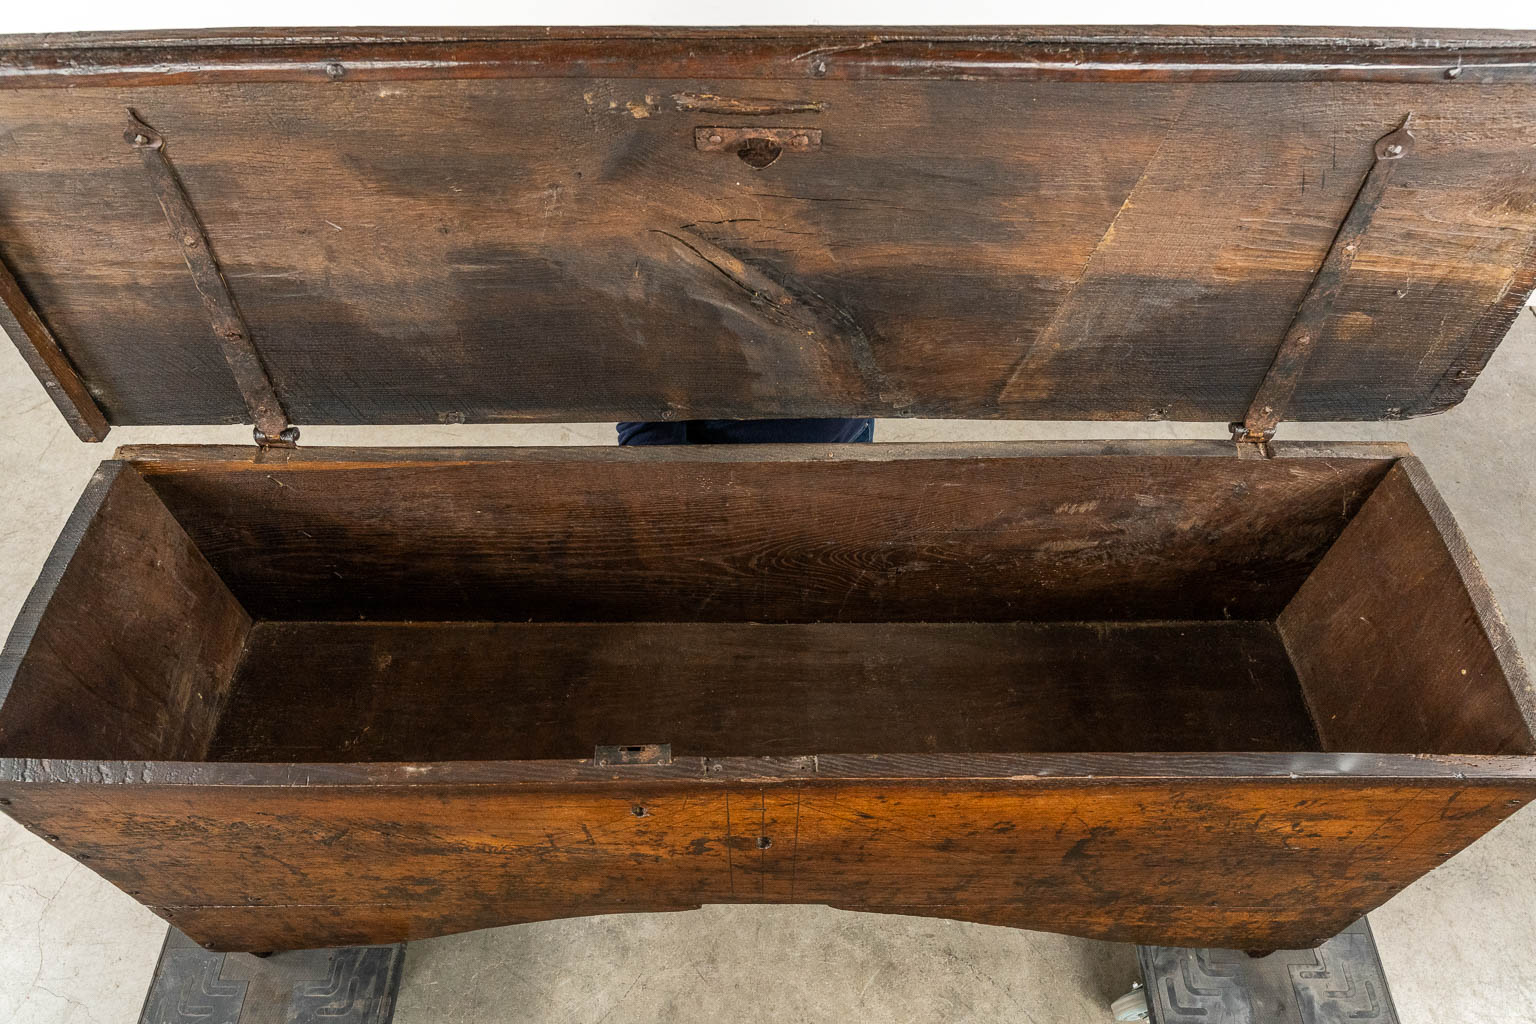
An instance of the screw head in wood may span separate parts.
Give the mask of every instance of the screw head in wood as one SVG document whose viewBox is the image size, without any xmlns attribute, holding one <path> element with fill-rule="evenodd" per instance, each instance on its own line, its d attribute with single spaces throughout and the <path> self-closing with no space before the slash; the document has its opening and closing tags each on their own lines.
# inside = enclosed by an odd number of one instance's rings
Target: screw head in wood
<svg viewBox="0 0 1536 1024">
<path fill-rule="evenodd" d="M 715 145 L 720 145 L 723 141 L 722 136 L 717 133 L 709 135 L 708 139 L 709 143 Z"/>
<path fill-rule="evenodd" d="M 326 65 L 325 70 L 327 77 L 334 81 L 342 78 L 345 73 L 345 68 L 340 62 L 333 62 Z"/>
</svg>

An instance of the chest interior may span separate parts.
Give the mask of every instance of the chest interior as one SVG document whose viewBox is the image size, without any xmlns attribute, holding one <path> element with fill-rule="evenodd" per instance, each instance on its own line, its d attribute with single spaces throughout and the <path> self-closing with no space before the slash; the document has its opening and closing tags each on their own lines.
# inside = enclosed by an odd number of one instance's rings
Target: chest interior
<svg viewBox="0 0 1536 1024">
<path fill-rule="evenodd" d="M 0 755 L 295 762 L 579 759 L 604 746 L 662 744 L 698 756 L 1105 751 L 1529 752 L 1528 686 L 1462 541 L 1415 460 L 1393 446 L 1273 446 L 1282 419 L 1374 420 L 1439 412 L 1458 402 L 1494 349 L 1535 275 L 1532 86 L 1513 59 L 1449 73 L 1421 45 L 1234 37 L 1192 58 L 1188 40 L 1149 36 L 1128 59 L 1115 39 L 869 38 L 848 46 L 686 35 L 565 38 L 250 41 L 221 56 L 197 40 L 78 40 L 74 59 L 44 40 L 11 44 L 0 122 L 17 141 L 0 162 L 0 284 L 10 330 L 82 438 L 119 423 L 254 422 L 259 451 L 144 450 L 104 464 L 9 652 Z M 879 454 L 747 447 L 731 454 L 293 450 L 299 424 L 870 416 L 1231 421 L 1234 444 L 884 448 Z M 167 46 L 209 62 L 196 81 L 142 70 Z M 1476 50 L 1525 52 L 1510 38 Z"/>
<path fill-rule="evenodd" d="M 584 760 L 607 748 L 665 744 L 675 753 L 715 758 L 833 754 L 1202 751 L 1530 752 L 1532 745 L 1508 653 L 1488 630 L 1435 515 L 1444 513 L 1415 463 L 1394 446 L 1301 447 L 1267 460 L 1236 459 L 1215 442 L 1171 443 L 1118 453 L 1065 443 L 954 452 L 899 444 L 851 456 L 779 446 L 697 454 L 538 450 L 366 450 L 274 460 L 134 457 L 103 473 L 52 601 L 39 615 L 0 718 L 0 757 L 288 762 Z"/>
</svg>

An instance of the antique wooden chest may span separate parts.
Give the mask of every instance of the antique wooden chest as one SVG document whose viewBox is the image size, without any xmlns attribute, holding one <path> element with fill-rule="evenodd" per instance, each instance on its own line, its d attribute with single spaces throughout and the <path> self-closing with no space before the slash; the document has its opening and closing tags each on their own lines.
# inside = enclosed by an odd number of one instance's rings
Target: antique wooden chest
<svg viewBox="0 0 1536 1024">
<path fill-rule="evenodd" d="M 1536 35 L 1268 30 L 626 30 L 339 31 L 0 38 L 0 287 L 6 327 L 81 438 L 100 441 L 111 424 L 255 423 L 251 447 L 134 447 L 103 463 L 78 505 L 0 657 L 0 806 L 210 948 L 259 950 L 406 939 L 520 921 L 727 903 L 818 903 L 1160 943 L 1262 948 L 1313 945 L 1441 863 L 1536 795 L 1536 698 L 1471 554 L 1420 465 L 1402 445 L 1273 441 L 1281 420 L 1381 420 L 1440 412 L 1462 399 L 1536 281 Z M 854 415 L 1235 423 L 1204 441 L 603 449 L 297 448 L 297 425 Z"/>
</svg>

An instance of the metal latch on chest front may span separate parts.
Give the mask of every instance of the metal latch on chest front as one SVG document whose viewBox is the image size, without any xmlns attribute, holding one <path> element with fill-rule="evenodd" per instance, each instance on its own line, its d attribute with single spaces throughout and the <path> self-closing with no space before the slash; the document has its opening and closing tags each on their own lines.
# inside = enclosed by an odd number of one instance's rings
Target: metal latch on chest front
<svg viewBox="0 0 1536 1024">
<path fill-rule="evenodd" d="M 659 766 L 670 765 L 672 761 L 671 744 L 614 745 L 602 745 L 595 748 L 593 761 L 599 767 L 654 765 Z"/>
</svg>

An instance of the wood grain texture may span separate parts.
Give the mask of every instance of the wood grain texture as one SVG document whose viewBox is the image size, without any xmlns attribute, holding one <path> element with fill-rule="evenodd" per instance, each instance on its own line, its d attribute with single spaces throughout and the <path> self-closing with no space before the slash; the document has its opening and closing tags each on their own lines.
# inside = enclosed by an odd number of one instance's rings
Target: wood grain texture
<svg viewBox="0 0 1536 1024">
<path fill-rule="evenodd" d="M 7 756 L 198 759 L 207 748 L 251 621 L 165 507 L 131 467 L 107 462 L 92 482 L 24 610 L 0 660 L 0 750 Z"/>
<path fill-rule="evenodd" d="M 375 468 L 498 462 L 545 463 L 630 461 L 643 464 L 651 461 L 724 463 L 787 462 L 873 462 L 994 458 L 1110 456 L 1155 456 L 1226 460 L 1234 458 L 1233 442 L 1214 439 L 1055 439 L 1011 441 L 901 442 L 860 445 L 837 444 L 713 445 L 616 448 L 604 445 L 547 447 L 507 446 L 306 447 L 299 450 L 265 450 L 248 445 L 150 444 L 119 446 L 114 457 L 132 463 L 145 476 L 211 471 L 260 473 L 276 465 L 285 468 Z M 1407 443 L 1384 441 L 1276 441 L 1268 445 L 1276 457 L 1354 459 L 1386 463 L 1412 455 Z"/>
<path fill-rule="evenodd" d="M 1536 753 L 1536 692 L 1466 541 L 1416 459 L 1403 459 L 1386 477 L 1277 620 L 1327 749 L 1433 753 Z"/>
<path fill-rule="evenodd" d="M 1242 947 L 1305 947 L 1332 934 L 1499 821 L 1532 794 L 1531 782 L 1418 779 L 1401 784 L 1279 779 L 1260 783 L 1194 779 L 1179 787 L 1093 780 L 782 782 L 656 784 L 637 777 L 591 787 L 432 786 L 260 789 L 183 786 L 0 786 L 14 813 L 201 940 L 218 948 L 252 949 L 402 940 L 520 920 L 634 910 L 685 909 L 705 903 L 799 902 L 973 919 L 1115 939 Z"/>
<path fill-rule="evenodd" d="M 77 512 L 0 663 L 0 808 L 212 947 L 259 949 L 410 939 L 515 921 L 726 903 L 821 903 L 1162 943 L 1249 947 L 1308 946 L 1376 907 L 1536 795 L 1536 746 L 1532 695 L 1471 559 L 1416 464 L 1381 446 L 1287 448 L 1247 461 L 1224 446 L 1120 444 L 841 452 L 770 447 L 722 452 L 141 452 L 105 468 Z M 1377 419 L 1437 412 L 1461 399 L 1536 280 L 1536 36 L 1275 30 L 805 30 L 339 31 L 0 39 L 0 250 L 107 423 L 227 422 L 246 416 L 191 279 L 121 132 L 127 106 L 161 130 L 277 392 L 301 424 L 847 415 L 1232 420 L 1248 405 L 1369 166 L 1373 142 L 1413 110 L 1418 147 L 1399 168 L 1340 288 L 1288 415 L 1305 419 Z M 694 129 L 738 120 L 742 127 L 818 130 L 822 145 L 761 167 L 694 146 Z M 580 760 L 592 744 L 681 743 L 673 765 L 627 770 Z M 1300 686 L 1262 620 L 1278 619 Z"/>
<path fill-rule="evenodd" d="M 1286 27 L 1092 26 L 970 26 L 855 28 L 764 27 L 751 28 L 584 27 L 316 28 L 0 35 L 0 87 L 53 87 L 114 82 L 147 85 L 226 81 L 394 81 L 430 77 L 639 76 L 653 73 L 719 79 L 761 78 L 794 80 L 936 78 L 1096 81 L 1401 81 L 1469 84 L 1529 80 L 1536 65 L 1536 37 L 1531 32 Z"/>
<path fill-rule="evenodd" d="M 0 258 L 0 330 L 9 335 L 29 367 L 42 383 L 47 393 L 77 436 L 83 441 L 98 442 L 105 438 L 109 425 L 93 397 L 48 327 L 35 310 L 4 262 Z"/>
<path fill-rule="evenodd" d="M 255 627 L 208 757 L 213 760 L 298 762 L 569 759 L 590 757 L 596 745 L 667 742 L 675 755 L 734 756 L 838 753 L 1317 749 L 1317 741 L 1290 664 L 1272 624 L 1252 622 L 1125 624 L 890 624 L 268 623 Z"/>
<path fill-rule="evenodd" d="M 407 462 L 297 457 L 142 467 L 151 484 L 240 600 L 257 618 L 290 620 L 787 621 L 1104 621 L 1118 619 L 1266 618 L 1278 613 L 1389 466 L 1390 459 L 1307 457 L 1252 462 L 1176 455 L 1006 457 L 1007 444 L 988 457 L 926 459 L 927 445 L 865 458 L 802 446 L 758 446 L 749 453 L 632 455 L 627 449 L 562 449 L 492 458 L 426 452 Z"/>
<path fill-rule="evenodd" d="M 0 120 L 20 142 L 0 156 L 0 232 L 7 258 L 114 423 L 236 422 L 246 415 L 174 241 L 150 229 L 160 214 L 131 153 L 117 152 L 124 108 L 132 105 L 164 134 L 278 392 L 299 424 L 855 415 L 1228 421 L 1241 418 L 1371 161 L 1371 144 L 1414 110 L 1417 151 L 1399 167 L 1329 317 L 1289 414 L 1296 419 L 1378 419 L 1438 412 L 1460 400 L 1536 281 L 1536 168 L 1530 163 L 1536 84 L 1491 88 L 1376 82 L 1102 82 L 921 79 L 788 81 L 677 77 L 660 42 L 625 46 L 656 46 L 654 67 L 620 75 L 543 61 L 541 77 L 399 81 L 255 82 L 0 89 Z M 700 153 L 693 143 L 698 93 L 821 110 L 744 119 L 768 127 L 816 127 L 823 145 L 755 171 L 730 153 Z M 265 42 L 245 50 L 250 61 L 271 55 Z"/>
<path fill-rule="evenodd" d="M 1461 755 L 1372 753 L 1373 736 L 1326 727 L 1321 744 L 1339 752 L 1254 750 L 1267 742 L 1315 748 L 1268 625 L 1225 618 L 1287 616 L 1373 507 L 1407 510 L 1368 539 L 1399 561 L 1386 584 L 1366 570 L 1345 573 L 1358 589 L 1444 604 L 1447 589 L 1484 601 L 1476 567 L 1448 547 L 1424 486 L 1391 485 L 1419 471 L 1395 446 L 1277 445 L 1275 459 L 1239 460 L 1228 443 L 903 446 L 857 453 L 794 445 L 718 450 L 293 451 L 138 449 L 108 468 L 62 545 L 45 595 L 97 573 L 88 601 L 116 595 L 109 524 L 199 567 L 188 586 L 145 584 L 147 605 L 182 617 L 150 634 L 126 627 L 178 727 L 151 718 L 152 752 L 90 735 L 101 713 L 56 717 L 78 674 L 51 676 L 46 700 L 8 698 L 0 712 L 48 706 L 53 730 L 45 745 L 0 745 L 0 771 L 0 809 L 213 948 L 267 949 L 408 939 L 520 921 L 725 903 L 809 903 L 1054 930 L 1109 939 L 1247 948 L 1307 946 L 1376 907 L 1536 796 L 1536 758 L 1485 753 L 1513 749 L 1502 713 L 1446 719 Z M 221 748 L 208 708 L 178 706 L 177 645 L 230 635 L 187 615 L 185 597 L 218 575 L 231 589 L 198 615 L 238 609 L 234 594 L 294 618 L 254 627 L 248 665 L 227 712 L 259 715 L 271 734 Z M 626 769 L 565 755 L 588 743 L 678 741 L 704 747 L 665 766 Z M 317 609 L 373 612 L 391 606 L 439 616 L 494 607 L 504 621 L 455 624 L 305 623 Z M 1439 699 L 1435 674 L 1420 673 L 1375 696 L 1380 719 L 1395 720 Z M 1025 608 L 1055 615 L 1078 604 L 1118 622 L 1111 626 L 1008 622 Z M 1416 620 L 1353 642 L 1372 653 L 1415 641 Z M 1135 625 L 1155 608 L 1204 608 L 1207 624 Z M 1149 753 L 1147 742 L 1230 741 L 1249 750 Z M 311 751 L 356 738 L 346 756 L 406 758 L 393 763 L 337 762 Z M 29 632 L 10 648 L 44 667 L 54 655 Z M 1090 730 L 1120 750 L 1038 752 L 1020 744 L 1087 746 Z M 586 738 L 605 729 L 665 728 L 687 734 Z M 501 661 L 522 672 L 518 704 L 508 704 Z M 87 641 L 77 659 L 112 657 L 123 646 Z M 1420 541 L 1414 515 L 1428 517 L 1441 546 Z M 1228 637 L 1207 643 L 1168 636 L 1178 628 Z M 939 752 L 885 750 L 931 737 Z M 1480 675 L 1480 695 L 1515 676 Z"/>
<path fill-rule="evenodd" d="M 675 756 L 670 764 L 644 765 L 643 782 L 688 785 L 700 782 L 750 785 L 800 780 L 812 772 L 817 779 L 836 782 L 911 781 L 1016 782 L 1026 780 L 1145 784 L 1179 788 L 1187 780 L 1251 782 L 1310 780 L 1386 784 L 1423 780 L 1526 785 L 1536 781 L 1536 758 L 1508 755 L 1416 755 L 1322 752 L 1295 752 L 996 754 L 912 754 L 725 757 Z M 638 778 L 631 767 L 599 764 L 595 760 L 371 763 L 303 763 L 116 761 L 0 757 L 0 782 L 22 786 L 189 786 L 215 788 L 354 788 L 408 786 L 494 786 L 515 788 L 611 783 Z"/>
</svg>

